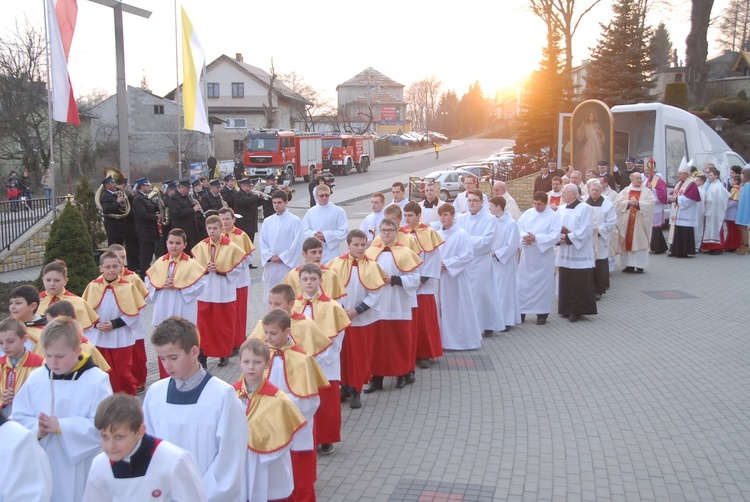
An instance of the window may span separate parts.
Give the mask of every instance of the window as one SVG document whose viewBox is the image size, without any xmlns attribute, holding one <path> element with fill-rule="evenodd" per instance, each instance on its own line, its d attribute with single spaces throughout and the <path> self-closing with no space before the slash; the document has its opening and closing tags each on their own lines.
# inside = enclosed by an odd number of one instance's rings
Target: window
<svg viewBox="0 0 750 502">
<path fill-rule="evenodd" d="M 232 85 L 232 98 L 244 98 L 244 83 L 240 82 L 233 82 Z"/>
<path fill-rule="evenodd" d="M 229 118 L 225 120 L 225 129 L 245 129 L 247 126 L 247 120 L 244 118 Z"/>
<path fill-rule="evenodd" d="M 687 146 L 686 135 L 685 131 L 682 129 L 666 126 L 666 173 L 667 177 L 666 182 L 669 187 L 674 187 L 677 182 L 677 171 L 681 163 L 683 157 L 689 159 L 690 157 Z"/>
<path fill-rule="evenodd" d="M 164 115 L 164 105 L 153 105 L 154 113 L 156 115 Z"/>
<path fill-rule="evenodd" d="M 243 150 L 244 140 L 240 139 L 241 140 L 233 140 L 233 147 L 235 156 L 239 155 L 243 153 Z"/>
<path fill-rule="evenodd" d="M 207 85 L 207 97 L 210 98 L 219 98 L 220 96 L 220 85 L 219 83 L 215 83 L 209 82 Z"/>
<path fill-rule="evenodd" d="M 676 73 L 678 74 L 675 74 L 674 82 L 679 83 L 683 81 L 683 75 L 680 73 Z"/>
</svg>

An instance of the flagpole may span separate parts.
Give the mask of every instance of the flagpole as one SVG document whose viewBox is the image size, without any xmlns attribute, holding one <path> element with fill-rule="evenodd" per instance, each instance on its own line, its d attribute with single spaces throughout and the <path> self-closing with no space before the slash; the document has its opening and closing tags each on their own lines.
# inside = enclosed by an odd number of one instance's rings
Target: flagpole
<svg viewBox="0 0 750 502">
<path fill-rule="evenodd" d="M 178 179 L 183 178 L 183 170 L 186 166 L 183 166 L 181 147 L 181 116 L 180 97 L 179 74 L 179 41 L 180 37 L 178 19 L 177 0 L 174 0 L 175 24 L 175 58 L 176 80 L 175 101 L 177 105 L 177 135 L 178 157 L 178 164 L 180 167 L 180 171 L 178 174 Z M 190 177 L 189 170 L 187 174 L 188 179 Z"/>
<path fill-rule="evenodd" d="M 52 88 L 52 75 L 50 45 L 49 40 L 49 16 L 52 14 L 48 12 L 49 0 L 42 0 L 44 8 L 45 30 L 45 41 L 48 76 L 47 89 L 48 115 L 49 141 L 49 156 L 50 184 L 52 188 L 51 197 L 51 202 L 53 217 L 53 222 L 56 218 L 56 210 L 55 167 L 54 154 L 52 98 L 51 92 Z"/>
</svg>

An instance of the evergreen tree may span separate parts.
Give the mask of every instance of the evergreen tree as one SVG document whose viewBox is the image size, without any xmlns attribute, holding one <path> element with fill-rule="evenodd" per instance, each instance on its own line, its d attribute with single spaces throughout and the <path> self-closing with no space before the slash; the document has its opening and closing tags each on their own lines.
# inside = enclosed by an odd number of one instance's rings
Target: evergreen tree
<svg viewBox="0 0 750 502">
<path fill-rule="evenodd" d="M 585 99 L 599 99 L 611 107 L 615 105 L 653 101 L 650 91 L 655 85 L 648 76 L 654 71 L 654 64 L 649 60 L 646 44 L 647 30 L 641 30 L 643 11 L 630 0 L 617 0 L 613 6 L 614 18 L 610 24 L 601 24 L 602 35 L 591 55 L 591 61 L 588 65 L 584 95 Z"/>
<path fill-rule="evenodd" d="M 80 180 L 76 188 L 75 195 L 75 201 L 77 202 L 87 228 L 91 237 L 92 245 L 92 251 L 99 248 L 102 242 L 106 240 L 106 234 L 103 227 L 101 212 L 95 203 L 95 194 L 89 183 L 89 179 L 84 176 Z"/>
<path fill-rule="evenodd" d="M 650 61 L 655 65 L 656 69 L 661 70 L 665 69 L 669 67 L 673 48 L 669 34 L 664 22 L 660 22 L 649 42 L 648 51 Z"/>
<path fill-rule="evenodd" d="M 98 276 L 98 268 L 93 259 L 91 238 L 81 213 L 75 205 L 68 202 L 59 217 L 53 222 L 46 245 L 44 260 L 45 265 L 57 259 L 63 260 L 68 268 L 68 282 L 65 288 L 80 296 L 89 282 Z M 36 286 L 41 287 L 41 274 Z"/>
<path fill-rule="evenodd" d="M 471 85 L 468 92 L 462 96 L 458 106 L 458 122 L 461 134 L 467 136 L 475 134 L 484 130 L 486 126 L 487 118 L 487 108 L 486 101 L 478 81 Z"/>
<path fill-rule="evenodd" d="M 523 109 L 519 119 L 519 135 L 516 141 L 516 153 L 537 154 L 542 148 L 549 147 L 551 152 L 556 150 L 557 136 L 558 114 L 569 109 L 570 103 L 564 89 L 566 82 L 563 75 L 560 44 L 560 36 L 557 31 L 553 31 L 548 34 L 548 45 L 543 51 L 543 55 L 539 68 L 531 75 L 522 105 Z"/>
</svg>

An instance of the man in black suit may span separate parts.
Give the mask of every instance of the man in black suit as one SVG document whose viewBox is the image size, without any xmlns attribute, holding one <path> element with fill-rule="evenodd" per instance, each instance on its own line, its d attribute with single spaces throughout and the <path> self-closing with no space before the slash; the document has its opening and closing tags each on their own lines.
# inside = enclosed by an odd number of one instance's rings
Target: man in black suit
<svg viewBox="0 0 750 502">
<path fill-rule="evenodd" d="M 167 202 L 170 212 L 171 228 L 179 228 L 186 232 L 188 247 L 186 251 L 189 252 L 199 241 L 199 237 L 196 219 L 198 214 L 202 214 L 202 210 L 200 204 L 190 197 L 190 179 L 181 179 L 179 182 L 178 191 L 175 195 L 170 197 Z"/>
<path fill-rule="evenodd" d="M 100 196 L 100 202 L 104 219 L 104 225 L 109 247 L 111 244 L 124 244 L 127 231 L 127 225 L 124 216 L 123 205 L 126 199 L 124 195 L 115 193 L 116 185 L 114 178 L 110 175 L 102 181 L 103 189 Z"/>
<path fill-rule="evenodd" d="M 146 270 L 150 267 L 152 259 L 156 252 L 156 247 L 160 237 L 158 225 L 161 222 L 162 216 L 159 211 L 159 207 L 157 203 L 149 199 L 151 188 L 150 182 L 147 178 L 143 178 L 136 181 L 136 191 L 132 206 L 135 222 L 135 227 L 139 240 L 139 261 L 141 265 L 141 277 L 143 278 Z"/>
<path fill-rule="evenodd" d="M 534 193 L 542 191 L 546 193 L 552 190 L 552 180 L 553 176 L 550 172 L 550 165 L 552 165 L 552 160 L 549 165 L 542 165 L 541 169 L 541 173 L 536 179 L 534 183 Z"/>
<path fill-rule="evenodd" d="M 604 176 L 607 180 L 607 185 L 610 187 L 616 187 L 616 182 L 615 178 L 609 171 L 609 163 L 606 161 L 600 161 L 598 164 L 599 171 L 598 176 L 600 177 Z"/>
<path fill-rule="evenodd" d="M 258 228 L 258 208 L 260 200 L 259 194 L 253 191 L 253 182 L 247 178 L 240 181 L 240 191 L 236 193 L 234 200 L 235 206 L 235 214 L 243 216 L 235 221 L 235 225 L 246 233 L 250 237 L 251 241 L 255 242 L 255 238 Z"/>
<path fill-rule="evenodd" d="M 278 189 L 278 177 L 274 174 L 270 174 L 265 177 L 266 185 L 263 191 L 264 195 L 263 199 L 261 203 L 263 208 L 264 219 L 276 214 L 276 212 L 273 207 L 272 199 L 271 198 L 271 194 Z"/>
<path fill-rule="evenodd" d="M 234 203 L 234 199 L 238 191 L 235 188 L 235 177 L 231 174 L 224 177 L 225 186 L 221 189 L 220 194 L 223 199 L 227 204 L 230 208 L 235 209 Z"/>
<path fill-rule="evenodd" d="M 638 171 L 636 164 L 636 159 L 632 157 L 628 157 L 626 160 L 626 169 L 620 172 L 620 178 L 619 185 L 621 190 L 630 185 L 630 175 Z"/>
<path fill-rule="evenodd" d="M 220 209 L 225 206 L 225 204 L 220 194 L 221 184 L 218 179 L 213 179 L 209 185 L 209 191 L 206 193 L 204 192 L 201 198 L 201 204 L 204 214 L 210 211 L 216 211 L 217 216 Z"/>
</svg>

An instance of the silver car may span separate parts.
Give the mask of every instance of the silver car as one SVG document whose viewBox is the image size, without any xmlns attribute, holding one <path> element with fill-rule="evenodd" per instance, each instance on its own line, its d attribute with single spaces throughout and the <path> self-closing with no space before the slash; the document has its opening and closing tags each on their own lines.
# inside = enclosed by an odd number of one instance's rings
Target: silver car
<svg viewBox="0 0 750 502">
<path fill-rule="evenodd" d="M 445 171 L 437 171 L 429 174 L 422 179 L 431 178 L 440 183 L 440 189 L 439 198 L 443 201 L 451 201 L 455 199 L 459 193 L 465 189 L 461 177 L 467 173 L 454 170 L 447 170 Z"/>
</svg>

